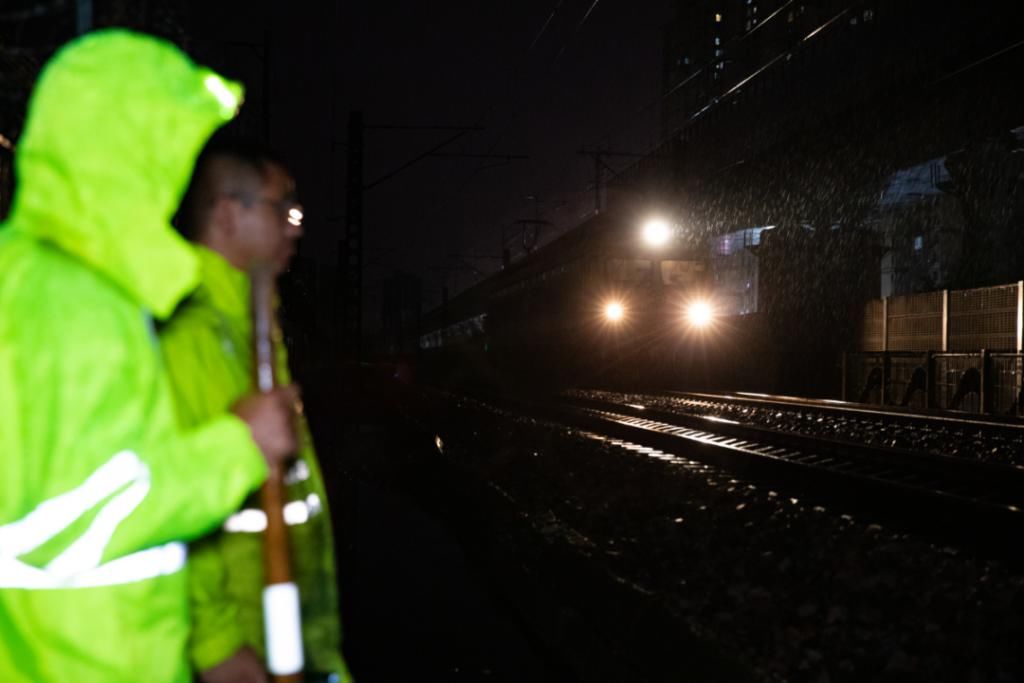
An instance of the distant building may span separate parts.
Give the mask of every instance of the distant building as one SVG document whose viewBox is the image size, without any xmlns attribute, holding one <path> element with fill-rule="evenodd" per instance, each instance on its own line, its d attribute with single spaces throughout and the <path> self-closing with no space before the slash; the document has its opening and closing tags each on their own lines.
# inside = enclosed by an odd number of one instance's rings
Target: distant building
<svg viewBox="0 0 1024 683">
<path fill-rule="evenodd" d="M 734 231 L 717 237 L 713 240 L 710 252 L 710 268 L 713 278 L 714 296 L 717 310 L 723 315 L 745 315 L 759 312 L 759 280 L 758 259 L 753 249 L 760 245 L 763 232 L 771 229 L 775 226 L 763 226 Z"/>
<path fill-rule="evenodd" d="M 873 227 L 880 235 L 884 250 L 881 268 L 881 295 L 885 297 L 941 289 L 949 284 L 959 259 L 966 224 L 960 200 L 940 189 L 948 186 L 951 180 L 943 157 L 897 171 L 890 177 L 879 201 Z"/>
<path fill-rule="evenodd" d="M 775 88 L 776 74 L 766 72 L 795 48 L 809 35 L 819 30 L 840 13 L 845 23 L 855 26 L 875 19 L 874 2 L 861 2 L 850 8 L 846 2 L 826 0 L 816 2 L 792 3 L 779 0 L 677 0 L 675 16 L 665 30 L 664 44 L 663 99 L 662 119 L 663 137 L 668 138 L 715 104 L 723 96 L 741 88 L 757 91 L 765 87 L 769 80 Z"/>
</svg>

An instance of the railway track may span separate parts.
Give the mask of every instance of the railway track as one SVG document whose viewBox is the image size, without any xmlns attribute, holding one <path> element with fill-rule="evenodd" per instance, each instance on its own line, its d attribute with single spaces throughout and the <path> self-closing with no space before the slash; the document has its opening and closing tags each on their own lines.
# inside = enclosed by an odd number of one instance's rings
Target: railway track
<svg viewBox="0 0 1024 683">
<path fill-rule="evenodd" d="M 984 555 L 1020 562 L 1024 557 L 1019 541 L 1024 528 L 1024 467 L 941 455 L 912 448 L 877 445 L 813 435 L 722 417 L 728 406 L 769 407 L 776 416 L 788 410 L 814 411 L 821 420 L 895 420 L 905 428 L 936 430 L 936 424 L 976 433 L 992 430 L 1003 438 L 1021 435 L 1018 426 L 998 421 L 910 414 L 882 415 L 851 406 L 776 397 L 673 394 L 666 405 L 665 396 L 615 398 L 610 393 L 588 394 L 578 392 L 548 402 L 501 401 L 506 409 L 556 422 L 590 435 L 615 440 L 668 462 L 693 460 L 731 472 L 736 477 L 767 483 L 783 492 L 879 523 L 895 524 L 930 537 L 938 543 L 966 546 Z M 682 401 L 679 411 L 670 408 L 674 401 Z"/>
<path fill-rule="evenodd" d="M 751 410 L 796 412 L 833 421 L 853 422 L 887 431 L 893 429 L 910 430 L 924 442 L 927 436 L 935 435 L 945 440 L 961 438 L 982 432 L 987 442 L 1005 444 L 1018 455 L 1024 455 L 1024 422 L 1020 418 L 969 414 L 946 411 L 917 412 L 901 407 L 875 407 L 841 401 L 748 393 L 718 394 L 683 392 L 670 392 L 666 394 L 681 406 L 687 406 L 704 411 L 746 409 Z"/>
</svg>

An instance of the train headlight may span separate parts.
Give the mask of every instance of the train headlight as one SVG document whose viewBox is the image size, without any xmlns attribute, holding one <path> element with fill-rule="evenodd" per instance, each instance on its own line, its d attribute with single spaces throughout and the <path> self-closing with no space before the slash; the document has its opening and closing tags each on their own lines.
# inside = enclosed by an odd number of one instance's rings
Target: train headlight
<svg viewBox="0 0 1024 683">
<path fill-rule="evenodd" d="M 662 246 L 668 242 L 672 233 L 671 228 L 665 220 L 656 218 L 647 221 L 644 225 L 642 232 L 644 241 L 649 245 L 654 247 L 658 247 Z"/>
<path fill-rule="evenodd" d="M 615 323 L 621 321 L 624 316 L 625 311 L 621 303 L 614 301 L 605 304 L 604 309 L 604 317 L 609 322 Z"/>
<path fill-rule="evenodd" d="M 714 312 L 712 307 L 709 302 L 701 300 L 692 302 L 686 307 L 685 316 L 687 321 L 691 327 L 698 328 L 705 328 L 711 324 L 714 318 Z"/>
</svg>

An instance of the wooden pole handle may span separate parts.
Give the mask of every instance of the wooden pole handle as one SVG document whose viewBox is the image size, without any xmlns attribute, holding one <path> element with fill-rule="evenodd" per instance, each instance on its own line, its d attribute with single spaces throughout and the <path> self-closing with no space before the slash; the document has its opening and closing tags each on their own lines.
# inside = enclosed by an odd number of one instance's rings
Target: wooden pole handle
<svg viewBox="0 0 1024 683">
<path fill-rule="evenodd" d="M 269 669 L 275 683 L 299 683 L 302 679 L 303 658 L 297 588 L 293 580 L 290 560 L 288 534 L 283 513 L 285 502 L 284 473 L 281 466 L 273 466 L 260 491 L 260 500 L 266 520 L 263 555 L 265 572 L 264 607 L 265 642 Z M 277 386 L 275 333 L 274 324 L 274 273 L 269 267 L 257 267 L 250 272 L 253 322 L 254 384 L 261 393 L 268 393 Z"/>
</svg>

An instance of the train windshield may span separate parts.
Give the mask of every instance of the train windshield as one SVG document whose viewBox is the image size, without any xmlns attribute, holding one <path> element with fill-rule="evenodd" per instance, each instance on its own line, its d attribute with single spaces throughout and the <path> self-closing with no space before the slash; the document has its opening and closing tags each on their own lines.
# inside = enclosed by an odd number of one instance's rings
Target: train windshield
<svg viewBox="0 0 1024 683">
<path fill-rule="evenodd" d="M 606 264 L 606 272 L 610 282 L 622 284 L 650 284 L 652 279 L 652 261 L 640 259 L 607 259 Z"/>
<path fill-rule="evenodd" d="M 701 284 L 705 271 L 705 264 L 699 261 L 671 260 L 660 261 L 662 282 L 667 286 L 689 287 Z"/>
</svg>

